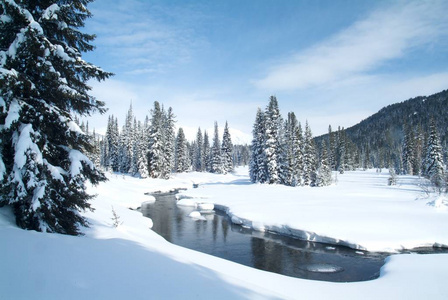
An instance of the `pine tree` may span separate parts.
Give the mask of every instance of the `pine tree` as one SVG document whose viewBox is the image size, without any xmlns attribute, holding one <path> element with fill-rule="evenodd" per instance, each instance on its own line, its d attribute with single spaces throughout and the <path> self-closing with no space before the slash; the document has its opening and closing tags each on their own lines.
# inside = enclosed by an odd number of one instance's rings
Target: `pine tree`
<svg viewBox="0 0 448 300">
<path fill-rule="evenodd" d="M 327 146 L 324 140 L 322 140 L 320 162 L 318 169 L 318 173 L 316 183 L 317 186 L 327 186 L 331 184 L 332 180 L 332 173 L 330 163 L 328 157 Z"/>
<path fill-rule="evenodd" d="M 0 206 L 8 205 L 13 208 L 17 225 L 27 229 L 68 234 L 79 234 L 79 225 L 88 225 L 79 212 L 90 208 L 89 200 L 94 197 L 86 192 L 85 181 L 95 184 L 106 179 L 84 154 L 92 150 L 88 138 L 73 121 L 72 113 L 85 116 L 95 112 L 105 113 L 104 104 L 88 94 L 90 87 L 86 84 L 90 79 L 103 80 L 112 75 L 83 60 L 81 54 L 94 49 L 90 43 L 95 37 L 79 31 L 91 14 L 87 8 L 88 0 L 74 0 L 69 3 L 54 0 L 42 1 L 11 1 L 0 1 L 1 20 L 0 25 L 0 126 L 0 177 L 1 182 Z"/>
<path fill-rule="evenodd" d="M 170 106 L 168 110 L 163 116 L 163 126 L 162 130 L 163 142 L 163 159 L 162 170 L 161 174 L 163 179 L 169 179 L 169 178 L 174 166 L 175 139 L 175 117 Z"/>
<path fill-rule="evenodd" d="M 217 122 L 215 122 L 214 129 L 214 135 L 212 148 L 211 153 L 211 172 L 214 173 L 223 173 L 222 166 L 221 150 L 219 137 L 218 126 Z"/>
<path fill-rule="evenodd" d="M 146 178 L 149 176 L 148 169 L 147 155 L 148 149 L 147 151 L 148 142 L 147 144 L 148 139 L 147 132 L 148 134 L 149 121 L 148 117 L 146 117 L 142 127 L 139 121 L 138 125 L 138 129 L 139 137 L 137 144 L 138 149 L 136 150 L 138 156 L 137 161 L 137 165 L 138 173 L 141 178 Z"/>
<path fill-rule="evenodd" d="M 179 173 L 187 171 L 189 169 L 187 141 L 184 132 L 182 128 L 178 128 L 178 133 L 176 138 L 175 159 L 175 171 Z"/>
<path fill-rule="evenodd" d="M 231 137 L 228 126 L 228 124 L 226 121 L 225 125 L 221 149 L 222 163 L 222 169 L 224 174 L 228 173 L 233 171 L 234 167 L 233 162 L 233 145 L 231 139 Z"/>
<path fill-rule="evenodd" d="M 263 183 L 267 181 L 267 175 L 265 154 L 264 150 L 265 144 L 265 117 L 263 112 L 258 108 L 254 125 L 253 126 L 253 137 L 252 142 L 250 146 L 251 152 L 249 170 L 250 177 L 252 182 L 258 182 Z"/>
<path fill-rule="evenodd" d="M 208 172 L 211 172 L 211 152 L 209 139 L 207 131 L 204 131 L 204 135 L 203 144 L 202 154 L 204 165 L 204 170 Z"/>
<path fill-rule="evenodd" d="M 445 170 L 445 166 L 443 161 L 442 150 L 436 127 L 434 120 L 431 120 L 430 126 L 430 130 L 428 138 L 427 147 L 427 151 L 425 161 L 425 174 L 436 187 L 440 188 L 444 183 Z"/>
<path fill-rule="evenodd" d="M 163 159 L 163 115 L 162 110 L 158 101 L 154 101 L 154 107 L 151 111 L 151 121 L 148 133 L 148 150 L 147 154 L 148 170 L 149 176 L 152 178 L 158 178 L 162 177 Z"/>
<path fill-rule="evenodd" d="M 264 150 L 266 161 L 268 182 L 271 184 L 275 184 L 280 183 L 280 178 L 281 158 L 280 156 L 282 151 L 280 141 L 280 133 L 282 122 L 277 100 L 275 96 L 271 96 L 265 115 L 265 146 Z"/>
<path fill-rule="evenodd" d="M 303 185 L 307 185 L 314 186 L 316 178 L 316 168 L 317 162 L 315 145 L 314 144 L 311 129 L 306 121 L 305 129 L 303 149 L 303 173 L 302 175 Z"/>
<path fill-rule="evenodd" d="M 414 139 L 413 131 L 412 130 L 409 126 L 405 125 L 404 130 L 403 153 L 402 155 L 403 159 L 403 173 L 406 174 L 413 175 L 414 168 L 413 166 L 416 160 L 414 156 L 415 152 Z"/>
<path fill-rule="evenodd" d="M 337 170 L 338 170 L 340 174 L 344 174 L 347 168 L 346 163 L 347 154 L 346 153 L 346 141 L 344 131 L 344 129 L 338 128 L 337 139 Z"/>
<path fill-rule="evenodd" d="M 196 171 L 200 172 L 204 171 L 204 167 L 203 150 L 203 136 L 200 128 L 198 128 L 198 129 L 194 151 L 194 160 L 193 169 Z"/>
</svg>

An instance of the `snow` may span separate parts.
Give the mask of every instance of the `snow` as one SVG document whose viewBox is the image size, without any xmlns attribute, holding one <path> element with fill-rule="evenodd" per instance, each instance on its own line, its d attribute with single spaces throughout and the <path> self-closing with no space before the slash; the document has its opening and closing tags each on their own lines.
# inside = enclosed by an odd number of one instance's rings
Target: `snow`
<svg viewBox="0 0 448 300">
<path fill-rule="evenodd" d="M 66 61 L 74 61 L 74 59 L 69 56 L 65 51 L 64 48 L 60 45 L 56 45 L 54 46 L 55 50 L 55 54 L 61 58 L 62 59 Z"/>
<path fill-rule="evenodd" d="M 396 244 L 413 245 L 430 242 L 446 243 L 447 210 L 426 204 L 437 197 L 422 198 L 417 186 L 418 178 L 408 176 L 400 177 L 396 187 L 387 186 L 387 173 L 378 175 L 373 172 L 349 172 L 338 176 L 338 185 L 322 188 L 291 188 L 274 185 L 250 184 L 244 170 L 239 169 L 235 174 L 223 175 L 200 173 L 177 174 L 170 180 L 132 178 L 127 176 L 107 174 L 109 181 L 88 189 L 99 196 L 91 203 L 95 211 L 83 212 L 91 226 L 82 230 L 85 236 L 75 237 L 21 230 L 14 223 L 14 218 L 10 207 L 0 207 L 0 270 L 0 298 L 5 299 L 193 299 L 323 299 L 447 299 L 446 277 L 448 254 L 427 255 L 403 254 L 390 256 L 377 280 L 352 283 L 333 283 L 293 278 L 258 270 L 177 246 L 169 243 L 150 229 L 152 222 L 137 211 L 128 209 L 131 204 L 140 199 L 146 199 L 143 193 L 191 187 L 191 182 L 201 182 L 201 188 L 187 190 L 182 194 L 192 196 L 197 203 L 215 203 L 221 208 L 225 206 L 240 220 L 261 226 L 281 228 L 285 225 L 295 229 L 305 229 L 338 239 L 342 237 L 329 234 L 343 233 L 351 242 L 374 247 L 394 248 Z M 337 265 L 310 265 L 314 270 L 324 272 L 337 271 Z M 111 207 L 115 210 L 122 224 L 114 228 Z M 412 235 L 415 239 L 411 243 L 408 237 Z M 357 232 L 364 231 L 364 237 Z M 390 234 L 383 230 L 388 227 Z"/>
<path fill-rule="evenodd" d="M 92 163 L 84 154 L 79 151 L 74 149 L 70 149 L 69 152 L 69 158 L 71 162 L 70 170 L 70 174 L 73 178 L 80 174 L 82 169 L 83 168 L 82 163 L 83 162 L 87 164 L 92 168 L 93 168 L 93 164 Z"/>
<path fill-rule="evenodd" d="M 214 209 L 214 204 L 210 203 L 199 203 L 197 206 L 197 208 L 201 211 L 210 211 Z"/>
<path fill-rule="evenodd" d="M 20 131 L 20 135 L 15 143 L 15 151 L 14 162 L 17 168 L 22 169 L 27 161 L 27 156 L 26 154 L 29 150 L 33 155 L 33 159 L 38 163 L 42 163 L 42 154 L 39 149 L 37 145 L 32 141 L 31 136 L 34 132 L 31 124 L 22 124 Z"/>
<path fill-rule="evenodd" d="M 189 215 L 189 217 L 193 218 L 193 219 L 206 221 L 206 218 L 204 216 L 203 217 L 199 211 L 192 211 Z"/>
<path fill-rule="evenodd" d="M 203 189 L 192 189 L 180 192 L 185 196 L 194 199 L 207 195 L 208 201 L 225 208 L 235 224 L 243 224 L 257 229 L 275 231 L 314 241 L 338 243 L 363 250 L 394 252 L 401 250 L 438 244 L 448 245 L 448 237 L 444 229 L 448 223 L 447 205 L 429 205 L 439 196 L 435 195 L 430 199 L 422 198 L 424 194 L 419 185 L 422 180 L 414 176 L 400 176 L 396 186 L 387 186 L 388 170 L 378 175 L 375 170 L 347 172 L 343 175 L 338 175 L 338 184 L 327 187 L 315 188 L 290 187 L 278 185 L 270 185 L 250 184 L 249 179 L 241 174 L 235 174 L 233 180 L 229 184 L 203 185 Z M 434 203 L 446 203 L 440 199 Z"/>
<path fill-rule="evenodd" d="M 58 19 L 58 15 L 56 14 L 60 9 L 59 5 L 57 4 L 53 4 L 46 9 L 45 9 L 42 15 L 42 18 L 48 20 L 53 19 L 57 20 Z"/>
<path fill-rule="evenodd" d="M 10 105 L 9 108 L 7 116 L 5 120 L 4 128 L 9 128 L 13 123 L 19 119 L 19 114 L 21 107 L 18 101 L 17 100 L 13 100 Z"/>
</svg>

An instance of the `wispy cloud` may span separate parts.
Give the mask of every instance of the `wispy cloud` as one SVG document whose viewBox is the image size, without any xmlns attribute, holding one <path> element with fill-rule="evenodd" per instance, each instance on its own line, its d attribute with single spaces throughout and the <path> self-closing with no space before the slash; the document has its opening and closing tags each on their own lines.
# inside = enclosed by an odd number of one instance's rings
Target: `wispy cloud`
<svg viewBox="0 0 448 300">
<path fill-rule="evenodd" d="M 100 2 L 92 9 L 94 16 L 87 25 L 99 36 L 95 42 L 97 46 L 97 54 L 104 53 L 114 58 L 115 69 L 120 69 L 123 73 L 130 74 L 157 73 L 182 63 L 188 62 L 195 49 L 202 46 L 206 42 L 196 32 L 198 14 L 192 14 L 193 7 L 187 5 L 180 7 L 163 6 L 149 1 L 121 1 L 114 1 L 112 6 L 106 1 Z"/>
<path fill-rule="evenodd" d="M 336 35 L 312 47 L 288 57 L 273 67 L 264 78 L 253 81 L 257 87 L 270 90 L 295 90 L 310 87 L 335 83 L 342 79 L 346 82 L 352 77 L 361 77 L 378 69 L 389 61 L 401 58 L 414 49 L 434 42 L 439 37 L 448 33 L 448 2 L 443 1 L 422 1 L 408 2 L 404 1 L 387 8 L 380 9 L 371 14 L 365 19 L 357 22 Z"/>
</svg>

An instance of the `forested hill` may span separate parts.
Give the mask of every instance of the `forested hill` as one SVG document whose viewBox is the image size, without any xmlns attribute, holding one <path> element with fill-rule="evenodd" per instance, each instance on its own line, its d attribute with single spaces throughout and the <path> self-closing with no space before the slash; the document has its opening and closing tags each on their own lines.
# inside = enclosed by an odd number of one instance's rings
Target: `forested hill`
<svg viewBox="0 0 448 300">
<path fill-rule="evenodd" d="M 386 107 L 354 126 L 345 129 L 346 136 L 356 145 L 360 152 L 364 152 L 367 147 L 370 153 L 372 163 L 376 166 L 380 162 L 395 161 L 401 156 L 405 127 L 420 135 L 424 138 L 428 131 L 431 118 L 434 119 L 444 152 L 445 162 L 447 158 L 448 140 L 448 90 L 443 91 L 429 96 L 421 96 L 409 99 L 400 103 L 393 104 Z M 328 134 L 316 138 L 316 140 L 328 139 Z"/>
</svg>

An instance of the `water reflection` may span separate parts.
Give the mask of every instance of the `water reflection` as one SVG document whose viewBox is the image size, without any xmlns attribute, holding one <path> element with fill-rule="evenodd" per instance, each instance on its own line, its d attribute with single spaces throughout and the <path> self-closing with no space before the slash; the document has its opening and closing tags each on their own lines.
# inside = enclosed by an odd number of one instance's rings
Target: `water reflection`
<svg viewBox="0 0 448 300">
<path fill-rule="evenodd" d="M 384 262 L 385 255 L 366 253 L 360 253 L 345 247 L 336 247 L 328 245 L 303 241 L 274 234 L 257 232 L 231 223 L 228 217 L 224 214 L 219 212 L 205 215 L 206 221 L 192 219 L 187 215 L 195 209 L 188 207 L 177 207 L 174 195 L 158 195 L 154 204 L 144 204 L 141 209 L 143 215 L 150 217 L 153 221 L 153 230 L 172 243 L 259 269 L 295 277 L 317 280 L 322 280 L 339 282 L 369 280 L 378 276 L 380 269 Z M 333 267 L 340 272 L 330 272 Z"/>
</svg>

